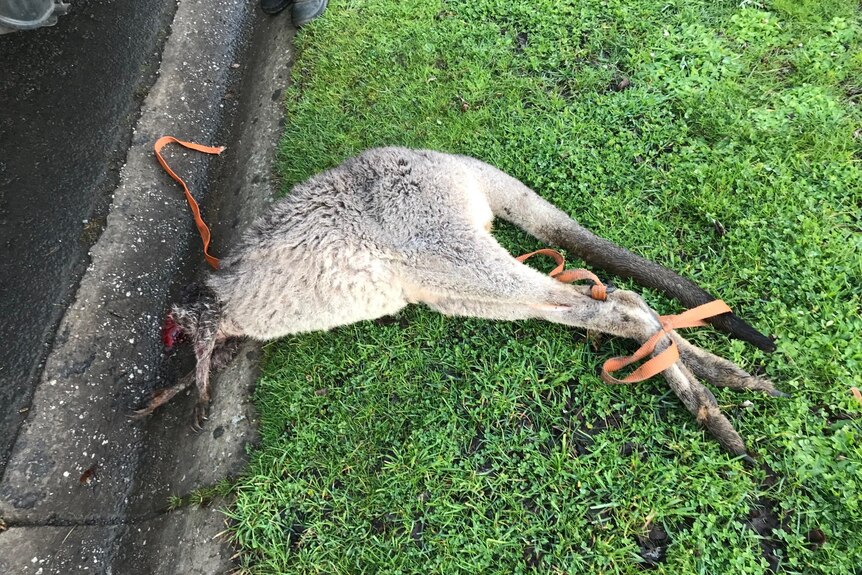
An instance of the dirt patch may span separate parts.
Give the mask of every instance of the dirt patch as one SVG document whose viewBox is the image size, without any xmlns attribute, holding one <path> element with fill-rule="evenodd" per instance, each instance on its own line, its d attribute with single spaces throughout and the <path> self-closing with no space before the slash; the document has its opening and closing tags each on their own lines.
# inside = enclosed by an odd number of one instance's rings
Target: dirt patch
<svg viewBox="0 0 862 575">
<path fill-rule="evenodd" d="M 552 428 L 552 437 L 560 438 L 565 430 L 572 430 L 571 439 L 571 448 L 577 456 L 583 455 L 590 452 L 592 446 L 595 442 L 595 437 L 609 429 L 616 429 L 622 426 L 623 418 L 627 411 L 624 409 L 612 412 L 606 415 L 592 418 L 588 421 L 583 412 L 583 408 L 574 406 L 573 401 L 575 391 L 570 385 L 570 394 L 562 413 L 565 424 L 565 429 Z"/>
<path fill-rule="evenodd" d="M 629 78 L 625 76 L 616 76 L 609 85 L 608 88 L 609 91 L 620 92 L 625 90 L 631 87 L 631 82 Z"/>
<path fill-rule="evenodd" d="M 410 324 L 409 320 L 404 315 L 387 315 L 373 320 L 373 323 L 377 326 L 385 327 L 390 326 L 396 326 L 402 329 L 407 328 Z"/>
<path fill-rule="evenodd" d="M 410 537 L 414 542 L 420 549 L 424 549 L 425 546 L 423 538 L 424 528 L 424 519 L 420 519 L 415 521 L 412 528 L 410 533 Z"/>
<path fill-rule="evenodd" d="M 810 407 L 810 412 L 814 415 L 823 418 L 824 424 L 821 431 L 824 436 L 831 436 L 843 421 L 854 420 L 859 417 L 855 415 L 827 404 L 818 404 Z"/>
<path fill-rule="evenodd" d="M 523 547 L 523 561 L 526 566 L 531 569 L 535 569 L 541 566 L 543 559 L 550 551 L 550 545 L 528 544 Z"/>
<path fill-rule="evenodd" d="M 306 530 L 304 525 L 305 517 L 301 512 L 297 512 L 294 516 L 288 509 L 283 509 L 279 515 L 279 522 L 281 523 L 285 538 L 291 551 L 296 551 L 301 544 L 302 537 Z"/>
<path fill-rule="evenodd" d="M 859 101 L 862 97 L 862 86 L 850 82 L 846 82 L 843 86 L 844 92 L 847 99 L 853 101 Z"/>
<path fill-rule="evenodd" d="M 520 53 L 524 51 L 524 50 L 528 44 L 528 36 L 527 32 L 519 32 L 515 38 L 515 49 L 516 53 Z"/>
<path fill-rule="evenodd" d="M 471 456 L 478 452 L 484 442 L 484 433 L 483 429 L 479 428 L 474 436 L 464 450 L 463 449 L 462 455 L 467 456 Z"/>
<path fill-rule="evenodd" d="M 619 452 L 622 457 L 630 457 L 635 455 L 642 461 L 646 461 L 649 457 L 649 453 L 645 445 L 634 442 L 629 442 L 627 441 L 620 446 Z"/>
<path fill-rule="evenodd" d="M 817 550 L 820 547 L 826 542 L 827 538 L 825 534 L 821 529 L 816 528 L 809 531 L 806 535 L 806 540 L 808 548 L 813 551 Z"/>
<path fill-rule="evenodd" d="M 373 534 L 380 535 L 398 535 L 404 531 L 397 515 L 393 513 L 386 513 L 373 519 L 370 526 Z"/>
<path fill-rule="evenodd" d="M 663 527 L 654 523 L 646 535 L 637 535 L 635 538 L 639 548 L 639 554 L 642 560 L 641 567 L 648 569 L 652 569 L 665 561 L 667 549 L 670 543 L 670 539 L 667 533 Z"/>
<path fill-rule="evenodd" d="M 787 518 L 780 517 L 777 501 L 766 498 L 760 498 L 744 524 L 760 536 L 761 551 L 768 564 L 769 573 L 778 573 L 781 562 L 781 557 L 786 556 L 786 546 L 783 541 L 773 537 L 773 531 L 780 526 L 786 528 Z M 780 554 L 775 552 L 780 549 Z"/>
</svg>

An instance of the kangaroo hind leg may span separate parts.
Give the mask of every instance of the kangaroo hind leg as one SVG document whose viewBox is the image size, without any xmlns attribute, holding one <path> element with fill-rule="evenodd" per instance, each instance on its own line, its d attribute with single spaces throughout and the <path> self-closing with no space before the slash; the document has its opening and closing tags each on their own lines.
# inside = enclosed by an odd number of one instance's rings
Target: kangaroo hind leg
<svg viewBox="0 0 862 575">
<path fill-rule="evenodd" d="M 563 284 L 516 261 L 489 236 L 476 238 L 472 244 L 461 243 L 461 254 L 473 252 L 471 265 L 444 259 L 428 260 L 423 268 L 406 271 L 405 285 L 413 286 L 415 300 L 447 315 L 475 317 L 502 320 L 540 319 L 629 338 L 642 343 L 662 327 L 658 317 L 634 292 L 619 289 L 610 294 L 605 302 L 591 298 L 588 287 Z M 693 372 L 709 377 L 720 372 L 724 386 L 734 378 L 751 382 L 761 381 L 733 365 L 733 370 L 724 369 L 730 362 L 699 350 L 673 332 L 673 337 L 685 343 L 684 361 L 678 361 L 662 374 L 689 411 L 718 439 L 720 444 L 732 454 L 747 457 L 744 442 L 719 409 L 715 397 L 697 378 Z M 660 352 L 670 343 L 666 337 L 655 352 Z M 713 365 L 715 361 L 722 362 L 719 369 Z M 685 362 L 692 363 L 692 370 L 686 366 Z"/>
</svg>

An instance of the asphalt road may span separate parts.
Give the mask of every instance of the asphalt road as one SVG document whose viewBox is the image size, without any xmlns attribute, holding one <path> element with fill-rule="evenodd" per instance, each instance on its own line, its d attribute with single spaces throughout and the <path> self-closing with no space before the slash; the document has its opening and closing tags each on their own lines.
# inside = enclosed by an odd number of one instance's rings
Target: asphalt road
<svg viewBox="0 0 862 575">
<path fill-rule="evenodd" d="M 140 103 L 154 80 L 162 45 L 176 4 L 171 0 L 78 0 L 55 27 L 0 35 L 0 343 L 0 475 L 26 412 L 60 319 L 71 300 L 87 263 L 87 251 L 99 236 L 113 189 L 123 163 Z"/>
</svg>

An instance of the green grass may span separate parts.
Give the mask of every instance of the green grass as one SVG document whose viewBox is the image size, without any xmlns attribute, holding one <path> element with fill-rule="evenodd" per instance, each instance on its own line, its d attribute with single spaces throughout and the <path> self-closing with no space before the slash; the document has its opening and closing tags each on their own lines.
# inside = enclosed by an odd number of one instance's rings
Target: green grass
<svg viewBox="0 0 862 575">
<path fill-rule="evenodd" d="M 582 0 L 334 1 L 323 17 L 299 32 L 280 166 L 285 188 L 370 146 L 397 144 L 476 155 L 512 174 L 601 234 L 683 273 L 721 297 L 762 331 L 777 335 L 778 351 L 769 356 L 706 329 L 691 335 L 694 341 L 772 379 L 793 396 L 788 400 L 717 390 L 718 401 L 764 466 L 751 471 L 729 456 L 695 423 L 660 378 L 631 387 L 604 386 L 595 373 L 604 358 L 632 349 L 631 342 L 604 340 L 599 347 L 578 332 L 538 322 L 506 323 L 446 318 L 414 306 L 384 326 L 369 322 L 270 344 L 257 392 L 262 438 L 228 512 L 244 569 L 252 573 L 483 573 L 640 573 L 656 558 L 656 573 L 858 573 L 862 560 L 862 426 L 849 387 L 862 385 L 860 215 L 862 204 L 862 19 L 856 1 Z M 537 248 L 536 241 L 506 225 L 496 235 L 514 253 Z M 676 304 L 649 292 L 645 297 L 661 312 L 679 311 Z"/>
<path fill-rule="evenodd" d="M 204 507 L 221 500 L 230 496 L 233 490 L 234 482 L 227 477 L 212 485 L 198 488 L 193 490 L 185 496 L 173 495 L 169 496 L 167 505 L 167 509 L 171 511 L 179 509 L 188 506 Z"/>
</svg>

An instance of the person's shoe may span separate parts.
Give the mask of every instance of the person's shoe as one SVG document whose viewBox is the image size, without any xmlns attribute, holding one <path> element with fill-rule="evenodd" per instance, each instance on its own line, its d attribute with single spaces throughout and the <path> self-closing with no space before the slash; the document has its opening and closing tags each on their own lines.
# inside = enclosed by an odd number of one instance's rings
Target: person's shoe
<svg viewBox="0 0 862 575">
<path fill-rule="evenodd" d="M 263 12 L 270 15 L 274 15 L 277 14 L 289 6 L 293 0 L 260 0 L 260 6 Z"/>
<path fill-rule="evenodd" d="M 295 0 L 292 9 L 292 17 L 294 26 L 298 28 L 306 24 L 321 15 L 327 6 L 327 0 Z"/>
</svg>

